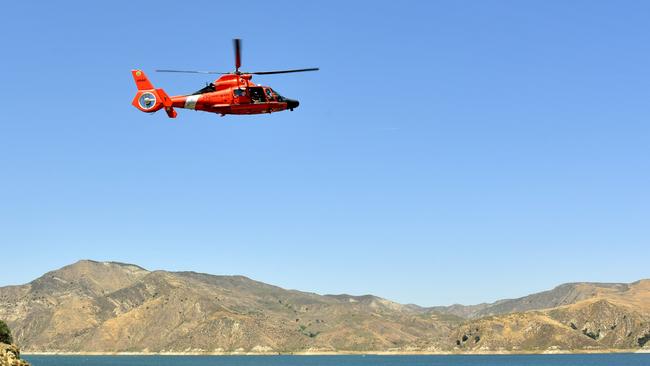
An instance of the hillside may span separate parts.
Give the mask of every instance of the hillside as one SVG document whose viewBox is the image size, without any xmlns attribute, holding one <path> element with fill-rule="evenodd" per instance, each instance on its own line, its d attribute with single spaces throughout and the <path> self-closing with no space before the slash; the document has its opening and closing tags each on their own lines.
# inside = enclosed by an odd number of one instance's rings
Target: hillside
<svg viewBox="0 0 650 366">
<path fill-rule="evenodd" d="M 647 346 L 650 341 L 650 303 L 648 296 L 650 292 L 650 279 L 626 285 L 585 284 L 578 287 L 590 289 L 588 298 L 578 301 L 568 301 L 569 304 L 542 310 L 536 310 L 484 317 L 466 322 L 451 333 L 447 344 L 455 344 L 454 348 L 465 352 L 498 351 L 558 351 L 577 350 L 638 349 Z"/>
<path fill-rule="evenodd" d="M 135 265 L 84 260 L 48 273 L 25 285 L 0 287 L 0 319 L 4 319 L 14 331 L 15 341 L 27 352 L 180 352 L 219 353 L 242 352 L 272 353 L 283 352 L 466 352 L 633 349 L 647 348 L 649 341 L 650 281 L 641 281 L 631 284 L 566 284 L 553 290 L 516 299 L 481 305 L 425 308 L 414 305 L 404 305 L 374 296 L 324 295 L 283 289 L 241 276 L 219 276 L 190 272 L 149 271 Z"/>
<path fill-rule="evenodd" d="M 147 271 L 134 265 L 82 261 L 49 273 L 26 285 L 0 288 L 0 315 L 14 330 L 16 341 L 27 351 L 76 351 L 219 352 L 250 351 L 286 352 L 310 349 L 322 351 L 346 350 L 359 351 L 387 349 L 404 347 L 422 338 L 435 338 L 447 334 L 454 322 L 446 319 L 436 319 L 434 314 L 423 316 L 402 305 L 372 296 L 324 296 L 303 292 L 286 290 L 239 276 L 217 276 L 188 272 Z"/>
</svg>

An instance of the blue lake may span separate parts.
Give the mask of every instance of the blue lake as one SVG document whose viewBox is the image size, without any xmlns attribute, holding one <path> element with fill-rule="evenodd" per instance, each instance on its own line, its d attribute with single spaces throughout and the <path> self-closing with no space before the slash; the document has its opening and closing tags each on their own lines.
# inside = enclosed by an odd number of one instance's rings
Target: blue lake
<svg viewBox="0 0 650 366">
<path fill-rule="evenodd" d="M 212 366 L 367 366 L 441 366 L 445 365 L 454 366 L 473 366 L 477 365 L 486 366 L 509 365 L 536 366 L 564 365 L 605 366 L 650 366 L 650 354 L 610 354 L 598 355 L 591 354 L 587 355 L 495 355 L 411 356 L 276 356 L 46 356 L 26 355 L 22 357 L 36 366 Z"/>
</svg>

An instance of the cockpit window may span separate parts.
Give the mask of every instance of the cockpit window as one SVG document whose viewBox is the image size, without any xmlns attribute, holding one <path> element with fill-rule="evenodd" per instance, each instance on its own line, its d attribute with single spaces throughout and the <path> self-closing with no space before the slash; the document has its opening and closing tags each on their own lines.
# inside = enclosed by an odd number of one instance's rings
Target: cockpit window
<svg viewBox="0 0 650 366">
<path fill-rule="evenodd" d="M 277 100 L 280 101 L 284 101 L 285 99 L 281 94 L 276 91 L 272 89 L 271 90 L 274 95 L 275 95 Z"/>
<path fill-rule="evenodd" d="M 234 94 L 236 97 L 240 97 L 245 95 L 245 90 L 243 89 L 234 89 Z"/>
</svg>

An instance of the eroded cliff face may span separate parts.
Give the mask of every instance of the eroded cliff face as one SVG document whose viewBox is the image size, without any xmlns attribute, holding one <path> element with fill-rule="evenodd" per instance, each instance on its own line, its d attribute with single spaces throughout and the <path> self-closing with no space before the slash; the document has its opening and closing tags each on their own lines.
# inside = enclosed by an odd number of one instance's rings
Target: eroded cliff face
<svg viewBox="0 0 650 366">
<path fill-rule="evenodd" d="M 0 343 L 0 366 L 30 366 L 30 364 L 24 360 L 20 359 L 20 352 L 17 346 Z"/>
</svg>

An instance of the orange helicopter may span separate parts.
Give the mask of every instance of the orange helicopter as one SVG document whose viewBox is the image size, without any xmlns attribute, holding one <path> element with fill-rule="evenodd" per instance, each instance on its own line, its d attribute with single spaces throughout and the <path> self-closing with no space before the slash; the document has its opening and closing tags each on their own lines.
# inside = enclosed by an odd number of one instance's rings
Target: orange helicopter
<svg viewBox="0 0 650 366">
<path fill-rule="evenodd" d="M 223 75 L 212 83 L 208 83 L 205 87 L 189 95 L 170 96 L 162 89 L 156 89 L 149 80 L 142 70 L 131 70 L 138 90 L 131 104 L 143 112 L 152 113 L 164 108 L 169 118 L 177 118 L 177 113 L 174 108 L 181 108 L 216 113 L 222 116 L 229 114 L 254 114 L 271 113 L 286 110 L 292 110 L 299 106 L 299 101 L 284 97 L 268 86 L 264 86 L 251 82 L 252 75 L 264 75 L 314 71 L 320 70 L 315 68 L 269 71 L 247 72 L 240 71 L 241 63 L 241 39 L 234 39 L 235 67 L 235 72 L 192 71 L 180 70 L 155 70 L 159 72 L 190 73 L 199 74 L 216 74 Z"/>
</svg>

